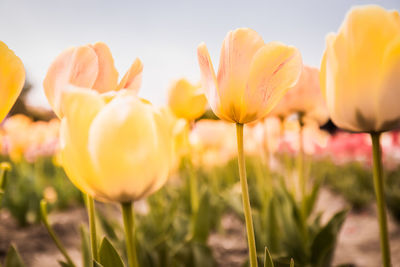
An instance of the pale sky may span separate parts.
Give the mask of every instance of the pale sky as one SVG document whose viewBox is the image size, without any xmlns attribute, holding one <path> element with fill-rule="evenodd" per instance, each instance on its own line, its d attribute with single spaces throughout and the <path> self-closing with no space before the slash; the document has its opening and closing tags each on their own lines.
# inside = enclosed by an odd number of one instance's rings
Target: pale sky
<svg viewBox="0 0 400 267">
<path fill-rule="evenodd" d="M 206 0 L 200 1 L 151 1 L 73 0 L 64 1 L 54 0 L 0 0 L 0 39 L 8 45 L 23 61 L 27 71 L 27 76 L 34 88 L 29 100 L 32 105 L 48 105 L 43 92 L 42 81 L 51 62 L 60 52 L 69 47 L 102 41 L 108 44 L 113 54 L 117 69 L 122 76 L 135 58 L 139 57 L 144 64 L 143 81 L 140 96 L 160 105 L 166 102 L 167 90 L 172 80 L 185 77 L 197 82 L 200 77 L 196 53 L 197 45 L 203 41 L 207 44 L 215 69 L 219 68 L 219 54 L 223 39 L 228 31 L 240 27 L 249 27 L 255 30 L 263 37 L 265 42 L 278 41 L 298 47 L 302 54 L 304 63 L 318 67 L 325 45 L 325 37 L 328 32 L 337 31 L 347 11 L 354 5 L 377 4 L 387 9 L 400 10 L 400 0 L 364 1 L 339 0 L 325 1 L 321 0 L 231 1 Z"/>
</svg>

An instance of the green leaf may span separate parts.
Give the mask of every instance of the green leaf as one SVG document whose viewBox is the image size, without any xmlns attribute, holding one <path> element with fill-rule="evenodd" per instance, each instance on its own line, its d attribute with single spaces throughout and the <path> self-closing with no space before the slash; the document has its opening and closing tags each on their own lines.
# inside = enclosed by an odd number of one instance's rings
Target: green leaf
<svg viewBox="0 0 400 267">
<path fill-rule="evenodd" d="M 274 267 L 274 264 L 271 256 L 269 251 L 267 247 L 265 247 L 264 260 L 264 267 Z"/>
<path fill-rule="evenodd" d="M 194 239 L 199 242 L 205 244 L 207 241 L 210 230 L 211 224 L 211 215 L 214 213 L 209 209 L 211 208 L 210 201 L 210 197 L 208 193 L 207 192 L 202 195 L 196 217 L 194 229 Z"/>
<path fill-rule="evenodd" d="M 294 261 L 292 257 L 290 260 L 290 267 L 294 267 Z"/>
<path fill-rule="evenodd" d="M 108 239 L 104 237 L 101 244 L 100 249 L 100 263 L 101 263 L 103 267 L 124 267 L 124 264 L 120 256 L 115 249 Z"/>
<path fill-rule="evenodd" d="M 5 261 L 5 267 L 25 267 L 25 266 L 14 244 L 11 244 L 7 253 Z"/>
<path fill-rule="evenodd" d="M 58 263 L 59 263 L 61 267 L 74 267 L 69 264 L 63 261 L 59 260 Z"/>
<path fill-rule="evenodd" d="M 322 181 L 316 181 L 314 185 L 313 186 L 311 193 L 307 196 L 305 200 L 306 202 L 306 216 L 308 219 L 308 217 L 312 212 L 314 208 L 319 191 L 322 183 L 320 182 Z"/>
<path fill-rule="evenodd" d="M 81 243 L 82 261 L 82 265 L 85 267 L 91 267 L 91 260 L 90 241 L 89 234 L 87 233 L 86 228 L 84 225 L 80 225 Z"/>
<path fill-rule="evenodd" d="M 313 266 L 317 266 L 321 267 L 330 265 L 333 255 L 334 250 L 336 245 L 336 241 L 338 234 L 345 219 L 348 211 L 347 210 L 343 210 L 336 213 L 330 220 L 316 235 L 312 243 L 311 248 L 311 257 Z"/>
<path fill-rule="evenodd" d="M 95 260 L 93 260 L 93 267 L 104 267 L 104 266 Z"/>
</svg>

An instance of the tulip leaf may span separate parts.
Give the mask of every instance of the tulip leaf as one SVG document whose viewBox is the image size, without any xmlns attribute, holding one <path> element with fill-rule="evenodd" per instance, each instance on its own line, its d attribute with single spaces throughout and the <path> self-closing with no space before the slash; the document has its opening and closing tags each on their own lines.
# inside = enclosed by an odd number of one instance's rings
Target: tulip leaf
<svg viewBox="0 0 400 267">
<path fill-rule="evenodd" d="M 330 265 L 332 259 L 337 237 L 343 223 L 346 217 L 348 210 L 343 210 L 336 213 L 330 220 L 316 235 L 311 245 L 311 257 L 313 266 L 321 267 Z"/>
<path fill-rule="evenodd" d="M 269 251 L 267 247 L 265 247 L 264 258 L 264 267 L 274 267 L 274 264 L 271 256 Z"/>
<path fill-rule="evenodd" d="M 124 264 L 120 256 L 116 250 L 110 242 L 106 237 L 104 237 L 101 244 L 100 249 L 100 263 L 101 263 L 103 267 L 124 267 Z"/>
<path fill-rule="evenodd" d="M 104 267 L 104 266 L 95 260 L 93 260 L 93 267 Z"/>
<path fill-rule="evenodd" d="M 206 243 L 209 235 L 211 224 L 210 226 L 212 212 L 210 212 L 210 197 L 208 193 L 207 192 L 202 195 L 196 217 L 194 228 L 194 239 L 199 242 L 204 243 Z"/>
<path fill-rule="evenodd" d="M 82 266 L 85 267 L 91 267 L 91 258 L 90 243 L 89 234 L 88 234 L 84 225 L 80 225 L 81 243 L 82 261 Z"/>
<path fill-rule="evenodd" d="M 63 261 L 59 260 L 58 262 L 61 267 L 75 267 L 73 266 L 72 266 L 69 264 Z"/>
<path fill-rule="evenodd" d="M 306 219 L 311 214 L 313 210 L 318 196 L 319 190 L 321 186 L 321 181 L 316 181 L 314 185 L 313 186 L 311 193 L 305 198 L 306 204 Z"/>
<path fill-rule="evenodd" d="M 16 248 L 12 243 L 7 253 L 5 261 L 5 266 L 3 267 L 25 267 L 25 266 Z"/>
</svg>

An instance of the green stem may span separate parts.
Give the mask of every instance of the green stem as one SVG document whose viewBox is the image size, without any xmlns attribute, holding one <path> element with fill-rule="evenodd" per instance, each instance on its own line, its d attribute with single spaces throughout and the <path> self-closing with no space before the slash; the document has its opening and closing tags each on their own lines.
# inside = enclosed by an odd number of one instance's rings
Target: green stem
<svg viewBox="0 0 400 267">
<path fill-rule="evenodd" d="M 121 204 L 122 208 L 123 219 L 125 231 L 126 242 L 126 246 L 128 259 L 129 267 L 137 267 L 139 266 L 137 258 L 136 251 L 134 236 L 134 218 L 132 206 L 132 202 L 126 202 L 128 203 L 123 203 Z"/>
<path fill-rule="evenodd" d="M 390 251 L 390 246 L 388 237 L 388 233 L 386 211 L 386 205 L 384 195 L 383 173 L 382 162 L 382 156 L 380 145 L 380 133 L 371 133 L 372 144 L 373 154 L 373 173 L 374 185 L 376 197 L 378 213 L 378 217 L 380 230 L 380 240 L 382 255 L 383 266 L 387 267 L 391 266 Z"/>
<path fill-rule="evenodd" d="M 191 212 L 194 216 L 197 212 L 199 204 L 198 187 L 197 180 L 195 173 L 194 173 L 192 164 L 190 160 L 189 155 L 185 160 L 186 169 L 188 173 L 189 177 L 189 190 L 190 196 Z"/>
<path fill-rule="evenodd" d="M 87 210 L 89 222 L 89 230 L 90 234 L 91 248 L 92 256 L 94 260 L 99 261 L 99 252 L 97 246 L 97 235 L 95 219 L 95 213 L 94 200 L 90 195 L 86 194 L 85 193 L 86 200 Z"/>
<path fill-rule="evenodd" d="M 249 249 L 250 267 L 257 267 L 257 256 L 256 249 L 254 232 L 253 225 L 250 202 L 248 188 L 246 173 L 245 159 L 243 145 L 243 124 L 236 123 L 236 127 L 237 135 L 238 157 L 239 173 L 240 177 L 240 181 L 242 192 L 242 198 L 245 218 L 247 234 L 248 244 Z"/>
<path fill-rule="evenodd" d="M 11 165 L 10 164 L 6 162 L 2 162 L 1 164 L 0 162 L 0 208 L 1 206 L 2 200 L 5 190 L 7 174 L 10 169 L 11 169 Z"/>
<path fill-rule="evenodd" d="M 71 267 L 75 267 L 75 265 L 72 260 L 70 256 L 68 254 L 66 250 L 50 225 L 48 220 L 47 211 L 47 203 L 45 200 L 41 200 L 40 205 L 40 209 L 42 221 L 48 232 L 50 236 L 56 245 L 59 250 L 62 254 L 67 262 Z"/>
<path fill-rule="evenodd" d="M 307 217 L 306 210 L 306 182 L 304 172 L 304 146 L 303 141 L 304 143 L 303 132 L 304 126 L 303 117 L 300 113 L 299 116 L 299 146 L 297 167 L 298 169 L 298 173 L 300 192 L 300 196 L 302 208 L 302 211 L 305 218 Z"/>
</svg>

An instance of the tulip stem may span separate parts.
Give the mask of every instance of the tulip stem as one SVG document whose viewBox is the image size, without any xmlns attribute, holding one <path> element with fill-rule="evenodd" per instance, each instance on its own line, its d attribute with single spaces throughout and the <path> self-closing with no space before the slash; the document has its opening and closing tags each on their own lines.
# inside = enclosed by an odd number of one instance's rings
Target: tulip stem
<svg viewBox="0 0 400 267">
<path fill-rule="evenodd" d="M 246 225 L 247 235 L 249 249 L 250 267 L 257 267 L 257 257 L 253 224 L 251 212 L 251 208 L 249 196 L 246 172 L 245 160 L 243 144 L 243 124 L 237 123 L 236 126 L 237 136 L 238 156 L 238 160 L 240 181 L 242 192 L 242 199 L 244 211 Z"/>
<path fill-rule="evenodd" d="M 74 267 L 76 266 L 73 262 L 71 258 L 64 247 L 56 234 L 53 229 L 52 229 L 48 220 L 47 209 L 47 203 L 43 198 L 40 203 L 40 212 L 42 221 L 50 236 L 54 242 L 61 253 L 63 255 L 69 266 Z"/>
<path fill-rule="evenodd" d="M 137 258 L 135 243 L 134 234 L 134 218 L 133 211 L 132 202 L 121 203 L 122 209 L 123 219 L 125 231 L 126 242 L 126 246 L 128 259 L 129 267 L 137 267 L 139 266 Z"/>
<path fill-rule="evenodd" d="M 97 246 L 97 235 L 95 219 L 95 215 L 94 198 L 87 194 L 85 194 L 86 200 L 87 210 L 89 222 L 89 227 L 91 246 L 92 256 L 94 260 L 98 261 L 99 259 L 99 254 Z"/>
<path fill-rule="evenodd" d="M 2 199 L 5 191 L 6 181 L 7 174 L 8 172 L 11 168 L 10 164 L 6 162 L 2 162 L 1 164 L 0 162 L 0 206 L 1 208 Z"/>
<path fill-rule="evenodd" d="M 373 173 L 374 185 L 376 197 L 378 213 L 378 217 L 380 230 L 380 240 L 382 256 L 383 266 L 386 267 L 391 267 L 390 250 L 390 246 L 388 236 L 387 220 L 386 211 L 386 205 L 384 195 L 383 173 L 382 162 L 382 156 L 380 144 L 380 133 L 371 133 L 372 144 L 373 154 Z"/>
<path fill-rule="evenodd" d="M 308 217 L 307 216 L 306 197 L 306 182 L 304 172 L 304 141 L 303 134 L 304 126 L 303 115 L 302 113 L 298 113 L 299 131 L 299 146 L 297 167 L 298 169 L 298 175 L 300 191 L 300 196 L 301 200 L 302 210 L 304 218 Z"/>
</svg>

